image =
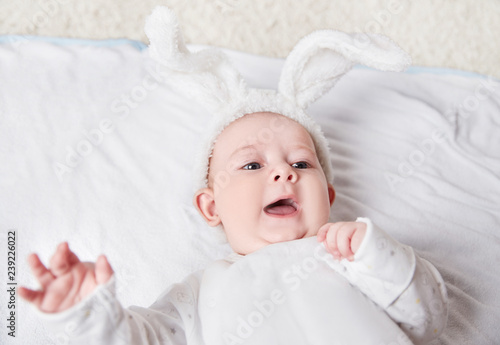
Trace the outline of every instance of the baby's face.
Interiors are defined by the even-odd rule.
[[[222,224],[232,249],[239,254],[248,254],[269,244],[293,240],[316,235],[320,227],[328,221],[331,204],[335,194],[332,186],[327,181],[316,154],[314,143],[307,131],[298,123],[281,115],[270,113],[255,113],[244,117],[234,122],[223,131],[215,144],[210,164],[209,185],[213,193],[214,211]]]

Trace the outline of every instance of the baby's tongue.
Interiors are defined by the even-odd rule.
[[[275,205],[277,206],[270,207],[266,209],[266,212],[270,214],[277,215],[287,215],[292,213],[295,212],[295,208],[293,206],[289,205]]]

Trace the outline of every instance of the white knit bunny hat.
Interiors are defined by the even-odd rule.
[[[245,115],[260,112],[270,112],[283,115],[301,124],[310,134],[314,142],[318,158],[329,183],[333,180],[333,171],[329,155],[328,143],[320,128],[304,111],[308,106],[333,87],[338,80],[357,63],[386,71],[401,71],[411,63],[410,57],[387,37],[381,35],[356,33],[350,34],[332,30],[318,30],[301,39],[286,59],[279,82],[278,90],[272,90],[249,88],[243,78],[230,63],[226,55],[220,50],[211,48],[192,53],[185,46],[175,14],[166,7],[157,7],[147,19],[145,31],[150,41],[149,51],[152,58],[159,63],[171,82],[183,93],[192,97],[214,115],[215,119],[208,130],[195,173],[197,188],[202,188],[208,186],[208,176],[209,162],[216,139],[229,124]]]

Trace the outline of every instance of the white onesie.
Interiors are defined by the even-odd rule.
[[[425,344],[439,335],[445,326],[447,315],[447,299],[445,285],[438,271],[428,262],[415,255],[412,249],[397,242],[372,224],[368,218],[358,218],[368,224],[366,236],[353,261],[336,261],[314,237],[270,245],[246,256],[234,255],[213,263],[205,270],[190,275],[181,283],[173,285],[148,308],[134,307],[124,309],[113,294],[114,279],[94,291],[86,300],[66,311],[55,314],[42,314],[47,324],[59,340],[69,344],[197,344],[215,345],[236,344],[338,345],[351,344]]]

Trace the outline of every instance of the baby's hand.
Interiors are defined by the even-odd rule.
[[[323,242],[326,248],[334,257],[336,259],[340,260],[344,258],[348,259],[349,261],[353,261],[354,256],[359,248],[366,233],[367,225],[362,222],[338,222],[336,223],[327,223],[320,228],[317,235],[318,242]]]
[[[105,256],[100,256],[95,265],[93,263],[81,262],[78,258],[69,248],[67,243],[60,243],[50,261],[50,268],[48,269],[42,264],[39,258],[36,254],[31,254],[28,258],[28,262],[33,273],[41,285],[41,290],[32,290],[21,286],[18,291],[21,297],[37,306],[39,310],[49,313],[56,313],[70,308],[91,293],[98,285],[106,283],[112,277],[113,271]]]

